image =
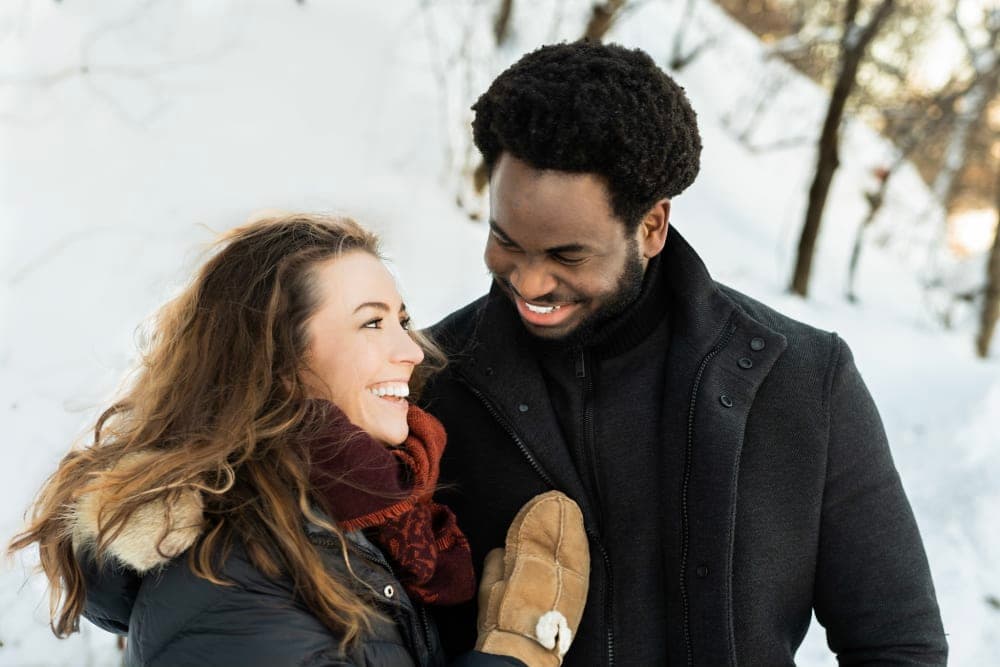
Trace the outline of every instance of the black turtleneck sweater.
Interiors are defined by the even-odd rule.
[[[644,628],[666,627],[666,586],[663,551],[672,546],[663,544],[661,486],[658,476],[664,444],[663,418],[667,351],[670,339],[667,290],[659,276],[658,257],[647,268],[640,296],[625,312],[600,329],[584,344],[569,347],[535,341],[531,348],[536,352],[555,414],[590,501],[599,513],[600,531],[611,561],[615,609],[645,609]],[[667,652],[666,632],[632,638],[635,629],[615,627],[622,664],[661,664]]]

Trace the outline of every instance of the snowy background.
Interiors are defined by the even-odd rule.
[[[581,34],[589,2],[538,1],[527,17],[515,17],[513,40],[497,51],[488,30],[495,2],[398,0],[391,3],[119,0],[62,2],[7,0],[0,6],[0,407],[7,464],[0,467],[0,535],[5,541],[21,527],[24,511],[46,475],[112,396],[134,356],[136,327],[186,280],[215,233],[272,209],[345,212],[380,232],[417,324],[426,325],[484,292],[489,282],[481,258],[486,228],[468,217],[483,205],[461,190],[457,169],[468,156],[467,109],[492,77],[528,49]],[[892,241],[866,248],[859,277],[860,305],[842,299],[847,259],[872,168],[886,159],[888,147],[862,125],[850,123],[822,232],[808,302],[786,294],[813,164],[812,145],[752,155],[733,139],[763,79],[784,66],[763,59],[758,41],[705,1],[698,4],[690,39],[714,38],[717,44],[678,75],[699,114],[705,147],[702,172],[696,184],[673,202],[673,223],[698,249],[715,277],[811,324],[839,332],[851,346],[885,420],[897,462],[925,539],[955,665],[993,665],[1000,654],[1000,611],[988,599],[1000,597],[1000,442],[1000,363],[973,357],[973,314],[959,313],[956,330],[944,333],[929,315],[918,279],[927,264],[925,239],[939,233],[926,190],[911,170],[893,179],[884,213],[870,233]],[[115,638],[85,624],[80,635],[60,642],[48,631],[46,588],[29,553],[0,568],[0,665],[116,665]],[[826,94],[809,81],[782,70],[791,78],[755,131],[759,144],[818,131]],[[625,17],[608,38],[647,50],[663,64],[682,2],[646,2]],[[797,658],[802,666],[834,665],[816,623]]]

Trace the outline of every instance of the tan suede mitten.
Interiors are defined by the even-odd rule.
[[[479,594],[479,616],[477,650],[488,653],[516,657],[531,667],[559,667],[581,620],[588,590],[590,564],[589,547],[581,512],[575,502],[557,490],[534,497],[518,513],[508,531],[504,549],[496,549],[487,554]]]

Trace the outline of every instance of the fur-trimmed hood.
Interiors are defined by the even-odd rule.
[[[201,493],[193,489],[187,489],[174,498],[169,504],[162,499],[153,500],[142,506],[128,518],[119,534],[108,544],[107,553],[123,564],[141,574],[162,566],[191,547],[201,534],[203,525],[203,503]],[[107,490],[99,490],[80,497],[72,511],[72,538],[75,551],[95,549],[97,536],[102,517],[105,521],[116,510]],[[131,469],[138,471],[146,467],[156,454],[153,453],[136,453],[125,456],[115,467],[116,472]]]

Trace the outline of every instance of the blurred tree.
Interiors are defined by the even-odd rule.
[[[501,0],[493,27],[495,40],[497,46],[502,46],[507,40],[509,33],[512,15],[513,15],[514,4],[513,0]]]
[[[684,12],[676,30],[675,30],[671,54],[668,66],[675,71],[680,71],[692,62],[707,48],[711,47],[716,41],[714,37],[706,37],[697,45],[688,49],[684,49],[684,38],[693,19],[696,0],[686,0]]]
[[[995,205],[997,216],[997,224],[987,266],[987,279],[985,292],[982,305],[980,327],[976,342],[977,354],[984,359],[988,356],[990,345],[1000,314],[1000,160],[997,160],[995,194]]]
[[[798,248],[798,252],[790,289],[801,296],[807,296],[812,263],[824,208],[834,174],[839,165],[839,130],[848,98],[855,85],[858,70],[869,44],[894,8],[895,0],[882,0],[872,12],[866,24],[859,23],[860,0],[848,0],[845,10],[840,48],[839,69],[819,141],[816,172],[809,194],[808,206]]]
[[[858,300],[855,288],[856,275],[861,253],[863,246],[864,235],[878,214],[884,202],[888,181],[891,171],[889,167],[877,167],[871,171],[876,183],[864,194],[868,205],[868,212],[857,228],[854,239],[849,264],[846,293],[847,299],[853,303]]]
[[[982,128],[988,127],[987,110],[991,102],[997,97],[1000,80],[1000,7],[984,11],[983,26],[985,37],[979,44],[975,43],[958,15],[959,2],[955,1],[952,7],[949,17],[964,46],[969,73],[964,92],[953,101],[954,121],[949,124],[942,163],[932,184],[932,191],[945,210],[952,210],[962,185],[960,177],[963,172],[976,167],[970,163],[970,156],[977,155],[986,158],[990,147],[982,145]]]
[[[590,17],[582,38],[597,41],[601,41],[620,16],[627,4],[627,0],[605,0],[604,2],[596,3],[592,6]]]
[[[894,158],[886,165],[873,169],[872,174],[876,180],[875,185],[864,194],[869,209],[856,230],[848,267],[846,297],[851,302],[857,302],[856,276],[866,231],[872,226],[882,207],[890,181],[900,168],[909,161],[916,151],[926,145],[926,138],[940,133],[943,128],[951,127],[955,117],[956,101],[966,93],[968,86],[957,86],[954,76],[939,89],[925,94],[916,93],[902,101],[899,107],[887,110],[885,114],[887,125],[886,133],[893,137],[896,150]]]

